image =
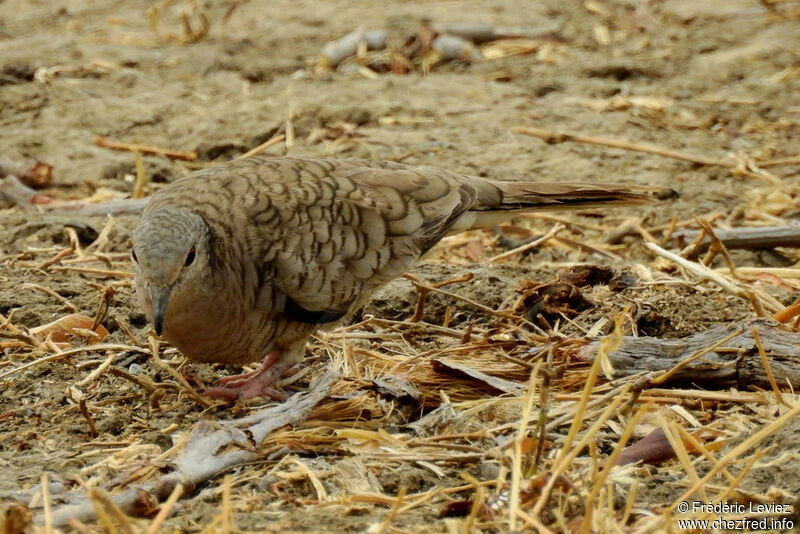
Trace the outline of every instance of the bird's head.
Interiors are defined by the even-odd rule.
[[[170,299],[179,297],[180,293],[189,290],[196,289],[209,263],[209,229],[202,217],[186,209],[172,208],[159,210],[143,218],[134,231],[132,257],[136,267],[136,283],[149,309],[151,306],[151,318],[156,334],[161,335]]]

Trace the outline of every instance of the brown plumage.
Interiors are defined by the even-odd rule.
[[[291,158],[247,158],[212,167],[177,180],[154,195],[133,235],[137,290],[154,329],[189,358],[204,362],[245,363],[265,359],[261,369],[228,382],[228,387],[209,389],[208,394],[230,398],[266,395],[281,399],[284,395],[270,386],[303,358],[307,338],[316,330],[330,325],[353,311],[374,289],[407,271],[421,256],[448,233],[494,225],[518,211],[591,207],[645,202],[641,187],[627,185],[514,182],[502,182],[461,175],[435,168],[348,160]]]

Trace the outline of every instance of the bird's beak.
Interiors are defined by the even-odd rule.
[[[170,285],[158,287],[152,286],[150,288],[150,293],[153,310],[153,325],[156,334],[160,336],[162,332],[164,318],[167,307],[172,286]]]

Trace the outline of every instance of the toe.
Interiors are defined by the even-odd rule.
[[[239,398],[246,400],[247,399],[255,398],[264,396],[272,399],[276,401],[282,402],[289,398],[285,392],[269,387],[252,387],[250,388],[242,388]]]
[[[214,399],[222,399],[232,401],[253,399],[259,397],[267,397],[280,402],[285,401],[289,396],[284,392],[257,382],[251,382],[238,385],[231,385],[223,387],[214,387],[206,388],[203,392],[204,396]]]
[[[212,387],[206,388],[203,392],[204,396],[214,399],[221,399],[230,400],[234,401],[238,399],[240,393],[238,389],[230,387]]]

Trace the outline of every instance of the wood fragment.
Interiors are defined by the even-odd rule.
[[[55,200],[46,195],[41,194],[24,184],[13,174],[0,179],[0,201],[29,210],[62,211],[81,216],[139,214],[150,199],[148,198],[113,200],[104,202],[68,201]]]
[[[19,162],[0,159],[0,179],[12,174],[17,177],[23,185],[35,189],[41,189],[50,185],[53,179],[52,165],[46,163],[38,160]]]
[[[429,293],[435,290],[448,285],[470,281],[475,276],[470,271],[456,278],[438,282],[428,286],[419,282],[418,278],[408,273],[403,276],[412,282],[418,292],[418,296],[414,314],[408,321],[414,323],[418,322],[422,319],[424,312],[424,307],[425,301]]]
[[[783,399],[781,392],[776,382],[770,366],[768,358],[765,351],[757,328],[753,327],[751,331],[754,342],[758,350],[759,357],[771,387],[775,395],[777,403],[789,406]]]
[[[235,159],[240,159],[250,157],[258,154],[262,152],[270,147],[282,142],[287,138],[282,134],[271,137],[271,138],[257,146],[238,157]]]
[[[79,405],[79,410],[82,415],[86,421],[89,429],[89,434],[93,439],[99,435],[93,418],[90,413],[88,407],[85,397],[82,394],[78,401]]]
[[[195,390],[181,374],[171,366],[162,360],[159,355],[158,341],[152,331],[149,338],[150,342],[150,354],[153,359],[160,368],[167,372],[188,395],[194,401],[207,409],[213,406],[212,402]]]
[[[112,215],[138,215],[144,208],[151,198],[147,197],[145,198],[112,200],[107,202],[93,203],[79,201],[75,202],[67,202],[45,206],[48,211],[62,211],[72,213],[81,216]]]
[[[54,266],[51,270],[62,271],[70,271],[87,274],[92,274],[112,278],[124,278],[122,279],[134,278],[134,273],[129,272],[92,268],[86,268],[67,266]]]
[[[735,168],[738,164],[732,160],[723,160],[666,149],[655,145],[639,143],[597,136],[590,136],[529,127],[513,127],[513,132],[540,138],[550,144],[558,144],[569,141],[593,144],[633,151],[643,152],[696,163],[701,165],[718,166],[730,168]]]
[[[789,385],[796,390],[800,388],[800,334],[783,330],[777,321],[762,318],[720,326],[679,339],[662,339],[650,337],[624,337],[620,347],[608,355],[617,373],[621,376],[630,376],[644,371],[653,373],[664,372],[674,368],[676,364],[702,351],[702,357],[694,359],[678,369],[663,383],[675,383],[690,382],[700,384],[707,388],[724,388],[733,385],[742,388],[753,386],[761,388],[772,388],[772,383]],[[578,349],[574,354],[578,359],[589,361],[593,360],[599,341],[594,341]],[[773,377],[772,382],[763,364],[752,332],[754,328],[758,331]],[[727,338],[725,342],[711,350],[707,350]]]
[[[92,383],[104,372],[110,367],[116,357],[116,354],[110,354],[96,369],[91,372],[83,379],[76,383],[76,386],[85,387]]]
[[[653,386],[662,385],[669,382],[672,378],[679,374],[682,370],[694,362],[725,343],[731,339],[741,334],[741,330],[736,330],[706,347],[704,347],[685,357],[680,359],[677,363],[662,374],[660,374],[649,380],[649,385]]]
[[[725,277],[718,272],[710,269],[702,264],[690,261],[678,255],[668,251],[651,242],[647,242],[644,246],[656,255],[670,260],[688,271],[702,280],[706,280],[714,283],[732,295],[736,296],[751,302],[750,296],[746,288],[741,284]],[[774,299],[766,298],[762,297],[760,305],[767,309],[773,314],[784,307]]]
[[[800,298],[793,303],[782,310],[779,311],[773,315],[773,319],[777,321],[782,323],[786,323],[790,320],[796,317],[800,316]]]
[[[417,289],[422,288],[430,292],[438,293],[467,303],[487,314],[508,319],[521,321],[541,334],[545,334],[541,328],[529,321],[515,315],[511,311],[495,310],[477,302],[474,300],[457,294],[440,289],[439,287],[426,285],[418,282],[414,276],[407,273],[403,276],[411,281]],[[462,281],[454,279],[453,281]]]
[[[26,208],[31,208],[41,205],[46,205],[54,201],[49,197],[38,193],[33,189],[27,186],[15,175],[8,175],[0,180],[0,201],[6,202],[12,205],[17,205]]]
[[[0,314],[0,327],[8,329],[9,334],[4,334],[4,337],[8,337],[21,340],[33,347],[40,347],[44,344],[35,335],[24,331],[14,325],[11,321],[12,314],[7,318]],[[0,378],[2,378],[10,373],[0,374]]]
[[[68,248],[61,251],[51,258],[42,263],[39,267],[39,269],[45,270],[49,267],[57,263],[60,263],[61,260],[75,253],[76,249],[72,246],[68,247]],[[27,284],[28,286],[35,287],[42,287],[40,286],[36,286],[33,284]]]
[[[46,471],[41,474],[41,484],[42,500],[44,509],[43,513],[44,517],[44,530],[45,534],[52,534],[54,525],[53,521],[48,479],[48,474]]]
[[[747,227],[740,227],[725,229],[714,229],[716,235],[726,248],[731,249],[761,250],[782,247],[800,248],[800,225],[791,224],[782,226]],[[700,236],[700,240],[690,252],[692,256],[706,252],[711,244],[711,240],[702,231],[690,230],[677,230],[671,236],[680,243],[693,242]]]
[[[183,485],[188,496],[201,483],[212,477],[236,467],[259,459],[259,452],[253,449],[252,443],[261,443],[268,434],[284,426],[299,423],[306,419],[316,405],[326,397],[337,376],[334,372],[328,371],[317,379],[308,392],[296,394],[281,404],[272,405],[249,416],[228,421],[211,422],[203,420],[195,425],[188,442],[178,458],[171,462],[173,471],[154,480],[140,485],[133,485],[119,493],[109,497],[109,501],[125,513],[131,513],[142,492],[150,495],[159,502],[168,498],[175,490],[178,485]],[[98,517],[86,493],[75,492],[70,494],[71,503],[52,510],[51,519],[53,527],[67,525],[71,520],[90,521]],[[35,517],[36,524],[41,524],[44,518],[41,513]]]
[[[97,344],[63,351],[58,353],[49,355],[38,359],[32,362],[27,363],[0,374],[0,379],[2,379],[26,369],[51,361],[59,360],[77,354],[84,352],[99,352],[109,350],[124,350],[137,352],[146,354],[150,354],[149,350],[130,345],[114,344]]]
[[[134,188],[130,198],[137,199],[145,197],[145,191],[148,181],[141,154],[138,150],[133,150],[134,160],[135,160],[136,178]]]
[[[514,255],[523,253],[539,246],[545,243],[558,234],[558,233],[566,227],[560,223],[556,223],[547,233],[537,239],[508,251],[495,256],[487,260],[490,264]]]
[[[709,266],[718,254],[722,255],[726,264],[730,270],[733,277],[736,279],[735,266],[724,243],[720,240],[712,224],[708,219],[698,217],[697,221],[703,231],[707,234],[712,242],[708,248],[706,257],[701,262],[704,266]],[[756,308],[761,308],[759,303],[754,297],[754,295],[751,291],[748,295]],[[759,313],[760,317],[765,314]],[[756,311],[762,311],[759,309]]]
[[[53,290],[37,284],[31,283],[26,283],[21,286],[22,289],[28,289],[40,291],[52,297],[62,304],[64,308],[68,311],[74,313],[78,312],[78,308],[71,303],[64,297]]]
[[[390,396],[402,402],[406,402],[411,401],[416,402],[421,399],[421,393],[417,387],[412,383],[398,376],[386,375],[385,376],[377,377],[372,381],[375,386],[377,391],[382,395]]]
[[[119,142],[107,139],[102,137],[98,137],[95,142],[97,146],[116,150],[138,152],[143,154],[162,155],[169,158],[187,161],[192,161],[196,160],[198,156],[196,152],[192,151],[179,151],[153,146]]]

